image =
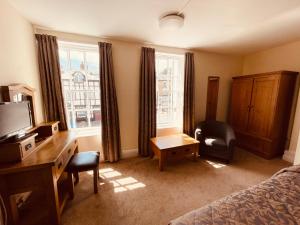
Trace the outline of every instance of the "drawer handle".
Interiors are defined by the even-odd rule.
[[[25,151],[27,151],[31,149],[32,148],[32,144],[30,143],[26,145],[25,146]]]
[[[62,165],[62,163],[61,161],[58,165],[58,169],[60,169]]]
[[[54,128],[54,131],[56,131],[58,127],[56,125]]]

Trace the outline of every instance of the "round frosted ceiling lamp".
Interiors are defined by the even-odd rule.
[[[164,16],[159,19],[159,27],[163,29],[170,30],[175,30],[181,28],[184,24],[184,16],[181,14],[172,13]]]

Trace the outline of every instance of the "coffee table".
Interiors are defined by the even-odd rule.
[[[154,154],[158,157],[159,161],[159,167],[160,171],[163,171],[165,162],[166,162],[168,158],[183,158],[183,156],[189,155],[193,154],[193,159],[196,160],[198,154],[199,146],[199,141],[185,134],[177,134],[175,135],[164,136],[152,138],[151,137],[150,142],[151,148]]]

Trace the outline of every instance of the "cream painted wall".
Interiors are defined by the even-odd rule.
[[[291,147],[289,151],[291,153],[288,155],[292,155],[289,157],[294,160],[294,166],[295,165],[299,165],[300,163],[300,103],[298,102],[295,115],[295,120],[293,129],[292,138]],[[300,93],[298,98],[299,100],[300,98]],[[290,160],[291,162],[293,161],[291,160]],[[293,158],[294,156],[294,159]]]
[[[113,40],[106,40],[101,38],[51,31],[37,29],[36,33],[45,33],[57,36],[59,40],[96,44],[100,41],[107,41],[113,43],[113,54],[115,78],[119,110],[122,148],[123,151],[137,149],[138,143],[138,111],[139,89],[139,71],[141,48],[143,46],[154,47],[159,52],[163,52],[179,54],[184,54],[188,49],[172,48],[152,45],[148,44],[144,45],[140,43],[128,42]],[[220,84],[220,91],[217,118],[220,120],[226,120],[227,115],[228,101],[230,90],[230,84],[232,75],[237,75],[242,73],[242,58],[238,57],[202,52],[194,51],[195,55],[195,113],[196,121],[202,121],[205,117],[205,112],[207,85],[208,76],[213,75],[217,75],[221,77]]]
[[[232,56],[203,52],[195,52],[195,95],[195,121],[197,122],[201,121],[205,119],[206,107],[207,88],[208,80],[208,76],[220,76],[219,87],[219,92],[217,114],[217,120],[223,121],[227,121],[228,108],[231,89],[232,76],[240,75],[242,72],[242,57],[236,57]]]
[[[36,53],[34,33],[32,25],[26,20],[13,8],[5,1],[0,1],[0,28],[1,32],[0,39],[0,86],[15,83],[24,83],[36,89],[36,109],[37,113],[36,118],[38,123],[43,121],[42,104],[40,90],[40,85]]]
[[[270,49],[252,54],[248,55],[244,57],[243,69],[243,73],[246,74],[265,72],[275,71],[284,69],[294,71],[300,71],[300,41],[295,42],[280,46]]]
[[[300,41],[290,43],[270,49],[252,54],[248,55],[244,57],[243,70],[243,74],[248,74],[273,71],[282,70],[300,71]],[[293,101],[293,112],[289,128],[288,136],[290,136],[289,146],[287,152],[285,150],[284,159],[293,163],[294,159],[300,164],[300,153],[295,153],[300,151],[299,141],[300,127],[300,105],[299,80],[298,76],[297,88],[297,92],[296,90]],[[295,154],[297,158],[295,159]]]

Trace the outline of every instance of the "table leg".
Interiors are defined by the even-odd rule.
[[[193,160],[196,161],[197,159],[198,145],[194,145],[193,150],[194,148],[193,153],[194,151],[193,156]]]
[[[73,178],[73,174],[70,172],[68,172],[68,176],[67,180],[68,184],[68,189],[71,201],[73,198],[74,200],[74,187]]]
[[[150,157],[152,160],[154,157],[154,153],[152,149],[151,148]]]
[[[163,171],[164,170],[164,166],[166,158],[166,152],[165,151],[161,151],[159,158],[159,167],[160,171]]]

